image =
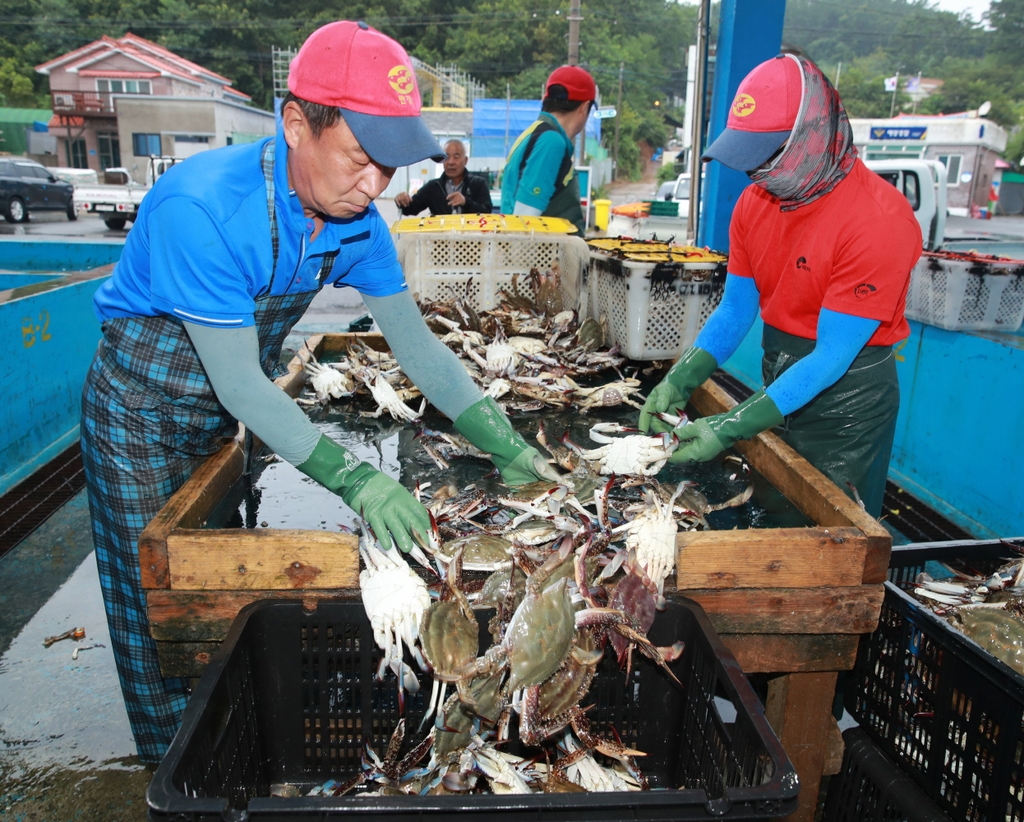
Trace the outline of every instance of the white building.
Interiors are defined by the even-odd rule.
[[[855,143],[863,159],[888,159],[911,158],[939,160],[947,167],[949,213],[955,216],[969,216],[972,204],[981,207],[987,206],[997,158],[1006,147],[1007,132],[998,124],[978,116],[974,111],[956,115],[924,116],[920,115],[873,119],[851,119]]]

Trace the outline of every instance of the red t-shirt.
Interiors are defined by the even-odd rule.
[[[890,345],[910,335],[904,312],[911,270],[922,253],[922,234],[906,197],[889,183],[869,170],[858,158],[849,174],[829,193],[794,211],[780,212],[778,200],[755,184],[744,190],[736,206],[730,225],[729,273],[753,278],[760,294],[760,311],[764,322],[787,333],[807,339],[815,339],[820,308],[881,321],[867,345]]]

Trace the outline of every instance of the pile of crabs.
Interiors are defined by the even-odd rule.
[[[587,718],[587,696],[601,661],[610,658],[629,673],[638,652],[653,661],[674,682],[671,665],[683,652],[682,642],[658,648],[646,638],[659,610],[665,608],[665,582],[675,572],[677,531],[708,527],[707,513],[749,500],[751,486],[729,501],[713,506],[693,483],[665,484],[654,478],[675,447],[672,435],[645,436],[613,423],[598,423],[590,430],[599,447],[586,449],[539,429],[536,439],[563,473],[559,479],[496,491],[476,482],[460,489],[446,472],[452,458],[488,459],[455,434],[421,429],[417,441],[438,469],[415,493],[431,514],[434,533],[406,557],[392,546],[385,548],[365,529],[360,541],[362,601],[382,655],[377,677],[394,676],[400,699],[432,681],[426,714],[415,732],[402,719],[385,753],[366,747],[362,771],[346,783],[332,783],[329,793],[427,794],[432,793],[644,790],[649,786],[642,767],[644,752],[623,744],[614,727],[592,728]],[[482,388],[518,414],[543,407],[569,407],[582,412],[636,401],[640,380],[623,378],[597,389],[581,388],[574,378],[621,367],[625,360],[603,347],[599,323],[577,324],[575,312],[563,310],[538,277],[534,297],[519,304],[510,297],[494,311],[477,314],[462,300],[422,305],[426,318],[446,343],[467,356],[467,367]],[[368,388],[379,407],[368,415],[391,414],[396,420],[419,421],[424,409],[407,406],[414,390],[398,383],[399,368],[387,355],[353,343],[343,364],[308,363],[316,403],[356,395],[359,384]],[[506,750],[510,735],[517,738],[523,756]]]
[[[909,587],[909,593],[941,618],[1019,673],[1024,675],[1024,561],[1018,558],[1002,563],[990,573],[983,573],[960,562],[950,566],[936,565],[944,571],[941,579],[933,578],[932,574],[922,571]],[[1006,542],[1007,547],[1016,553],[1022,550],[1019,546]]]
[[[444,484],[432,496],[424,485],[417,489],[437,528],[428,542],[409,553],[419,572],[393,547],[386,550],[365,530],[359,545],[365,569],[360,574],[361,597],[378,646],[383,650],[377,677],[394,675],[399,692],[420,690],[417,668],[434,682],[417,744],[400,760],[406,729],[401,723],[384,757],[367,748],[363,771],[336,791],[371,787],[377,791],[423,794],[488,790],[502,792],[643,790],[647,787],[640,752],[622,743],[611,726],[596,732],[587,720],[587,693],[606,654],[629,672],[635,651],[654,661],[675,682],[670,664],[682,655],[683,643],[657,648],[645,636],[665,603],[664,586],[675,567],[677,529],[700,527],[711,507],[697,490],[684,482],[674,489],[641,476],[606,476],[579,470],[557,482],[537,482],[494,498],[472,487],[461,491]],[[503,750],[515,714],[519,739],[532,753],[520,757]],[[481,648],[479,613],[493,613],[487,624],[490,646]],[[737,504],[750,495],[748,491],[726,504]],[[464,580],[464,572],[474,572],[475,581]]]
[[[607,348],[605,324],[589,317],[580,322],[578,312],[563,305],[556,271],[541,274],[532,270],[528,289],[519,284],[499,292],[500,302],[493,310],[477,312],[465,294],[443,301],[418,303],[427,323],[437,336],[462,358],[467,370],[486,395],[494,398],[510,412],[532,412],[546,408],[587,410],[625,404],[639,409],[641,381],[636,376],[624,377],[619,370],[627,362],[616,347]],[[306,366],[318,402],[370,395],[376,404],[376,410],[364,413],[374,417],[386,413],[399,420],[410,421],[422,416],[424,405],[416,409],[407,404],[420,396],[419,390],[409,382],[391,356],[352,341],[340,362],[321,363],[312,357]],[[583,387],[577,380],[614,372],[618,378],[595,386]]]

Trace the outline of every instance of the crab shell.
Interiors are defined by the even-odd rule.
[[[418,419],[423,411],[417,412],[405,405],[398,396],[395,390],[382,374],[378,373],[370,385],[371,394],[378,407],[378,415],[386,410],[396,421],[412,421]]]
[[[582,452],[580,456],[585,459],[599,462],[599,470],[602,475],[623,474],[650,476],[656,475],[666,463],[675,448],[664,446],[665,439],[661,436],[654,437],[638,434],[614,439],[602,447]]]
[[[384,651],[385,659],[398,676],[402,666],[402,643],[413,651],[419,637],[419,627],[425,612],[430,605],[430,596],[425,583],[404,560],[396,560],[373,546],[362,546],[366,567],[360,574],[361,597],[378,646]],[[418,690],[418,683],[410,688],[410,680],[415,683],[415,677],[405,676],[406,688],[412,691]]]
[[[507,688],[511,692],[521,688],[540,684],[559,668],[572,646],[575,629],[575,610],[568,589],[568,579],[562,578],[550,585],[538,594],[529,591],[510,621],[503,644],[507,652],[510,672]]]
[[[645,570],[650,579],[657,587],[659,597],[663,592],[664,580],[674,570],[676,557],[676,535],[678,527],[672,511],[672,505],[664,503],[653,495],[649,498],[653,503],[651,507],[644,509],[630,522],[625,539],[625,549],[635,551],[637,563]]]
[[[436,680],[452,682],[459,678],[453,674],[457,668],[470,662],[476,657],[479,647],[479,633],[478,624],[462,603],[455,600],[434,602],[424,613],[419,628],[419,636],[424,655],[432,670]]]

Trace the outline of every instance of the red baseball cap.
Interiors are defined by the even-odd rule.
[[[703,161],[715,159],[732,168],[744,172],[753,170],[765,163],[789,137],[798,117],[803,96],[803,71],[797,58],[789,54],[780,54],[754,68],[741,82],[729,112],[726,128],[701,156]]]
[[[556,99],[564,99],[575,102],[586,102],[596,100],[596,84],[590,73],[581,67],[565,65],[552,72],[545,84],[544,96],[549,97],[552,86],[559,85],[565,88],[567,92],[567,98],[556,95]]]
[[[384,166],[396,167],[409,165],[430,158],[437,162],[444,161],[445,153],[420,116],[421,100],[410,58],[400,44],[363,22],[340,21],[325,25],[312,33],[302,46],[290,66],[288,83],[290,91],[301,99],[322,105],[337,107],[362,147],[372,159]]]

